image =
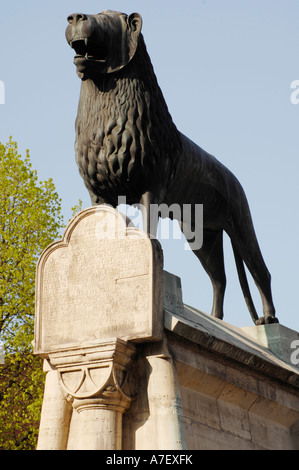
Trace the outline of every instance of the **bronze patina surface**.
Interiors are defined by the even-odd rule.
[[[189,205],[192,209],[190,220],[179,220],[184,234],[189,233],[195,226],[195,208],[197,204],[203,204],[203,245],[199,248],[193,249],[210,278],[213,286],[213,300],[212,315],[223,319],[223,302],[226,283],[223,252],[223,230],[231,239],[241,286],[251,315],[256,324],[277,322],[272,298],[269,273],[262,256],[256,237],[246,196],[237,178],[218,160],[179,132],[173,122],[159,86],[141,32],[142,20],[138,12],[130,15],[112,11],[105,11],[95,15],[76,13],[69,16],[66,32],[67,41],[76,53],[74,61],[78,74],[82,81],[76,126],[76,157],[80,173],[89,192],[93,204],[109,204],[116,207],[119,196],[124,196],[128,204],[144,204],[149,215],[151,205]],[[263,305],[263,315],[259,318],[252,301],[245,273],[244,262],[249,270],[260,292]],[[150,232],[149,216],[145,231]]]

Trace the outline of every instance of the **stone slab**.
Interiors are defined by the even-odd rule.
[[[270,350],[273,353],[282,360],[297,367],[299,371],[299,354],[295,351],[299,349],[299,333],[281,324],[277,323],[278,324],[261,325],[257,326],[243,327],[242,330],[251,338],[259,344]]]
[[[179,336],[204,347],[204,348],[248,366],[252,367],[257,370],[261,370],[271,376],[274,376],[285,382],[293,385],[298,388],[299,386],[299,370],[297,366],[282,360],[267,347],[261,344],[251,337],[245,332],[243,328],[239,328],[204,313],[194,308],[184,304],[184,310],[179,315],[176,308],[170,309],[171,305],[167,303],[168,308],[164,307],[164,323],[165,329],[174,333]],[[180,288],[177,291],[177,298],[180,299]]]
[[[97,206],[82,211],[71,221],[66,229],[62,240],[51,244],[42,254],[37,265],[36,284],[36,298],[35,353],[44,355],[64,349],[79,348],[103,341],[103,339],[117,337],[125,340],[138,341],[160,340],[162,336],[163,322],[163,255],[159,242],[154,239],[149,239],[145,233],[133,227],[129,220],[109,206]]]
[[[181,279],[177,276],[166,271],[163,271],[163,305],[165,310],[170,311],[180,316],[183,315],[184,310],[184,306],[183,302],[182,295]]]

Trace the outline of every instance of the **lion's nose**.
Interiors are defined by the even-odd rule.
[[[73,14],[72,14],[67,17],[67,21],[71,24],[76,24],[81,21],[87,20],[87,16],[85,14],[79,13],[75,13]]]

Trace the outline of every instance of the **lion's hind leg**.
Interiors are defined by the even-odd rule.
[[[242,227],[239,223],[238,227],[236,224],[234,229],[231,228],[227,231],[231,239],[234,249],[246,265],[257,287],[261,297],[263,308],[263,316],[256,319],[255,324],[265,324],[278,322],[278,320],[275,316],[275,309],[273,304],[271,288],[271,276],[266,266],[260,250],[252,224],[245,227]],[[242,281],[240,277],[241,286],[242,288]]]
[[[203,267],[209,276],[213,287],[213,303],[211,315],[221,319],[223,318],[223,307],[226,284],[226,280],[224,264],[223,247],[223,230],[215,231],[204,229],[203,234],[203,244],[202,248],[193,251],[200,261]]]

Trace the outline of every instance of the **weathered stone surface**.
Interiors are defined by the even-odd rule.
[[[184,309],[179,316],[176,309],[167,303],[164,319],[168,348],[176,366],[182,402],[187,448],[202,450],[206,449],[215,450],[299,449],[299,369],[280,354],[266,343],[254,339],[267,331],[267,337],[274,339],[277,344],[290,345],[290,340],[296,340],[298,333],[280,325],[254,326],[248,335],[247,329],[239,328],[213,318],[191,307],[184,305]],[[180,289],[178,285],[177,294],[173,293],[173,297],[180,297]]]
[[[184,311],[184,306],[182,296],[182,291],[181,282],[180,278],[164,270],[163,283],[163,294],[164,292],[163,299],[163,306],[165,311],[170,311],[179,315],[182,315]]]
[[[179,315],[174,311],[165,310],[164,315],[164,324],[166,329],[175,333],[179,336],[221,355],[223,357],[229,358],[256,370],[260,370],[264,373],[296,386],[299,387],[299,368],[282,360],[266,347],[253,340],[252,336],[245,334],[243,328],[239,328],[213,317],[191,307],[184,305],[183,313]]]
[[[47,372],[39,433],[38,450],[57,450],[76,449],[80,450],[121,449],[122,435],[122,415],[130,406],[131,400],[130,391],[126,386],[127,372],[130,367],[135,351],[134,344],[118,339],[111,339],[92,347],[73,350],[72,348],[49,354],[49,360],[44,361],[48,365]]]
[[[38,263],[36,285],[36,311],[35,352],[44,354],[70,346],[80,347],[84,344],[112,337],[117,337],[134,341],[141,339],[156,340],[162,337],[162,298],[163,294],[162,263],[162,253],[158,241],[149,239],[141,230],[127,226],[128,222],[116,211],[107,205],[84,210],[73,219],[64,233],[63,240],[52,244],[43,253]]]
[[[47,373],[38,445],[39,449],[172,450],[187,449],[299,449],[299,369],[253,336],[270,330],[277,344],[285,343],[285,337],[297,341],[297,334],[279,325],[260,326],[250,333],[183,304],[180,278],[162,271],[162,254],[158,244],[133,227],[110,206],[86,209],[71,221],[61,241],[53,244],[42,254],[37,271],[37,295],[35,351],[46,359]]]
[[[295,365],[292,361],[292,353],[295,347],[299,349],[299,333],[281,324],[273,324],[269,325],[261,325],[254,327],[245,327],[241,329],[257,343],[268,349],[282,360],[290,364]],[[298,369],[299,371],[299,364],[296,360]]]
[[[59,378],[58,373],[46,360],[44,366],[44,370],[46,373],[46,378],[42,409],[37,448],[39,449],[56,450],[64,450],[67,445],[69,433],[69,429],[72,413],[72,406],[65,398],[65,396],[59,384]]]

